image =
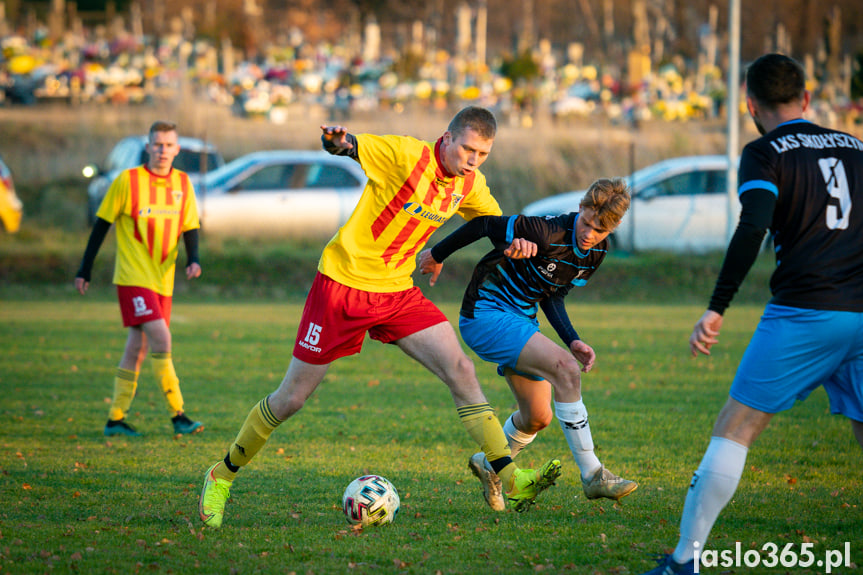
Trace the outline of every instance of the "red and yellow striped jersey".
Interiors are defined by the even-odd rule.
[[[320,272],[349,287],[371,292],[394,292],[410,289],[413,284],[411,276],[416,266],[416,257],[434,231],[457,213],[468,220],[484,215],[501,215],[501,209],[488,188],[484,175],[477,170],[465,178],[454,177],[445,171],[440,160],[440,139],[436,142],[426,142],[405,136],[358,134],[357,138],[359,161],[369,179],[359,202],[350,218],[325,247],[318,268]]]
[[[179,239],[183,232],[199,227],[198,211],[194,190],[188,175],[174,168],[167,176],[159,176],[150,172],[144,165],[122,172],[113,182],[99,208],[96,216],[116,225],[117,249],[113,283],[117,285],[144,287],[166,296],[172,296]]]

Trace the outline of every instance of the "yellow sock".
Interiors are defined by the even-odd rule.
[[[274,429],[282,422],[273,415],[270,409],[267,396],[252,408],[229,451],[228,457],[231,464],[238,467],[244,466],[263,448]]]
[[[112,403],[109,412],[109,420],[119,420],[124,418],[128,412],[135,395],[137,384],[138,373],[130,370],[118,368],[114,380],[114,390]]]
[[[157,379],[164,394],[173,416],[174,415],[183,411],[184,404],[182,395],[172,359],[171,352],[165,353],[152,353],[150,354]]]
[[[501,479],[505,494],[506,493],[510,493],[513,486],[514,474],[517,469],[516,465],[511,459],[507,465],[497,472],[497,474]]]
[[[219,462],[214,469],[212,473],[214,477],[232,482],[236,478],[237,473],[232,471],[228,469],[224,462]]]
[[[461,406],[457,409],[461,422],[474,440],[481,448],[501,479],[504,486],[509,490],[516,467],[510,458],[511,452],[501,425],[494,412],[488,403]],[[498,468],[501,463],[505,464],[498,471]]]

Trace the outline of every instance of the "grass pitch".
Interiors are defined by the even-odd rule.
[[[165,403],[145,362],[130,419],[146,436],[137,440],[102,436],[115,370],[126,336],[111,298],[59,298],[54,301],[2,301],[0,310],[0,573],[508,573],[639,573],[653,566],[650,556],[674,546],[686,488],[708,442],[713,420],[724,402],[734,370],[758,318],[761,307],[733,307],[727,315],[721,341],[710,358],[690,359],[686,340],[701,307],[577,304],[569,309],[580,334],[597,350],[596,370],[584,376],[584,393],[599,457],[612,471],[641,483],[639,489],[620,503],[585,500],[579,484],[578,472],[555,420],[516,461],[526,468],[556,456],[564,462],[564,475],[528,514],[490,512],[466,463],[475,448],[458,420],[446,387],[393,347],[368,340],[362,354],[336,362],[305,409],[275,432],[267,446],[235,482],[222,530],[203,529],[195,509],[204,470],[223,455],[252,405],[278,385],[288,364],[301,306],[293,304],[245,303],[201,304],[177,298],[172,325],[175,362],[189,414],[207,425],[202,435],[173,437]],[[859,573],[863,549],[861,454],[845,418],[830,416],[826,395],[819,389],[804,403],[777,417],[751,451],[739,489],[715,526],[707,548],[718,550],[749,549],[810,543],[816,559],[850,541],[850,567],[834,568],[833,573]],[[350,529],[339,507],[342,490],[356,476],[370,472],[387,476],[399,490],[403,504],[394,525],[360,531]],[[477,370],[490,401],[503,420],[514,408],[513,397],[492,366],[476,360]],[[705,573],[822,573],[824,568],[706,568]],[[458,307],[442,306],[454,321]]]

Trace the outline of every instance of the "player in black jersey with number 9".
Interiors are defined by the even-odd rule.
[[[849,417],[856,440],[863,446],[863,226],[863,143],[853,136],[816,125],[802,118],[810,100],[802,67],[795,60],[780,54],[767,54],[750,64],[746,75],[747,107],[762,137],[746,145],[741,156],[738,189],[742,210],[707,310],[697,323],[689,340],[692,354],[708,354],[717,341],[724,313],[756,257],[765,233],[769,228],[774,236],[777,264],[770,283],[772,296],[740,363],[727,402],[718,416],[709,446],[693,478],[685,501],[678,545],[650,574],[693,573],[695,548],[704,549],[705,541],[718,515],[732,497],[743,472],[748,449],[776,413],[787,410],[822,384],[828,395],[832,412]]]

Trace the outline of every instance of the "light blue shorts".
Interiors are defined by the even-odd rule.
[[[797,400],[802,401],[819,386],[823,385],[828,395],[832,413],[844,415],[855,421],[863,421],[863,313],[812,310],[768,304],[742,359],[729,393],[734,399],[750,407],[769,413],[777,413],[791,408]]]
[[[475,309],[473,319],[460,316],[459,321],[460,333],[466,344],[483,360],[498,364],[498,375],[504,375],[504,369],[509,368],[523,376],[540,382],[543,378],[517,370],[516,367],[520,353],[531,337],[540,330],[538,320],[514,312],[497,309]]]

